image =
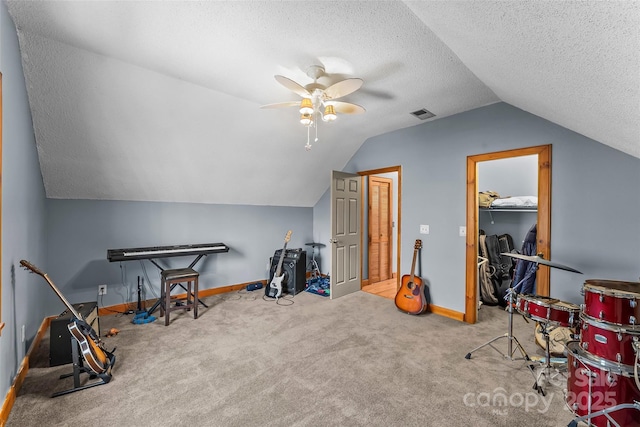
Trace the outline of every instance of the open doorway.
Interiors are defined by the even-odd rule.
[[[478,169],[479,163],[494,160],[536,155],[538,168],[538,206],[536,219],[537,223],[537,253],[542,253],[544,258],[550,259],[550,230],[551,178],[551,145],[533,147],[469,156],[467,160],[467,224],[466,253],[466,282],[465,323],[476,323],[478,315],[478,238],[479,230],[478,189]],[[549,296],[549,268],[537,271],[537,295]]]
[[[396,295],[399,283],[400,259],[401,201],[401,166],[395,166],[380,169],[358,172],[363,178],[363,192],[366,196],[362,200],[362,214],[363,234],[361,255],[362,259],[362,268],[363,286],[361,290],[388,298],[393,299]]]

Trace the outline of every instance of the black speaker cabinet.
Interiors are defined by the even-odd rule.
[[[303,292],[306,286],[306,251],[301,248],[295,249],[286,249],[281,272],[285,274],[282,284],[282,291],[295,296],[296,293]],[[271,264],[269,275],[269,279],[264,293],[268,295],[269,285],[275,274],[280,257],[283,250],[278,248],[271,259]]]
[[[72,348],[71,335],[67,325],[71,322],[73,316],[67,309],[56,318],[51,320],[50,327],[50,366],[55,366],[72,363]],[[100,331],[97,302],[85,302],[83,303],[73,304],[74,309],[83,316],[86,321],[94,330],[99,337]]]

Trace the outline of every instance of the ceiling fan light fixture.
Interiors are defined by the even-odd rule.
[[[313,122],[313,119],[311,114],[309,113],[307,114],[302,114],[300,120],[301,123],[306,126],[310,126]]]
[[[301,115],[310,115],[312,114],[314,110],[313,105],[311,99],[307,98],[303,98],[300,105],[300,109],[299,111]]]
[[[323,116],[323,120],[326,121],[332,121],[336,120],[337,116],[333,105],[327,105],[325,108]]]

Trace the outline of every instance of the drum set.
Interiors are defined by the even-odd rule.
[[[589,426],[604,427],[640,427],[640,282],[630,282],[610,280],[586,280],[581,291],[585,301],[580,306],[544,296],[516,294],[511,287],[508,297],[509,324],[507,333],[497,337],[469,352],[465,357],[469,360],[472,353],[488,345],[500,352],[492,343],[501,338],[508,338],[508,353],[504,356],[514,361],[512,343],[516,344],[525,361],[531,360],[513,333],[513,314],[515,310],[526,318],[536,321],[545,341],[545,365],[537,376],[533,364],[527,364],[537,381],[533,388],[544,395],[543,382],[560,371],[551,364],[550,333],[554,328],[566,328],[571,331],[571,339],[563,343],[566,367],[567,377],[566,383],[565,402],[576,418],[568,426],[577,427],[581,421]],[[552,267],[580,273],[572,268],[534,256],[504,253],[505,255]]]

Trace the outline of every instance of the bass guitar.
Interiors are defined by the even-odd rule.
[[[267,289],[267,296],[273,298],[279,298],[282,293],[282,283],[284,279],[284,274],[282,270],[283,261],[285,257],[285,253],[287,244],[290,240],[292,232],[293,231],[289,230],[286,235],[284,240],[284,244],[275,273]]]
[[[98,376],[106,383],[111,379],[111,368],[115,361],[115,357],[112,353],[103,348],[103,344],[93,329],[82,316],[66,299],[51,280],[48,275],[26,260],[21,260],[20,263],[24,268],[43,277],[50,286],[65,305],[74,318],[68,325],[68,329],[73,337],[78,343],[82,357],[87,366],[90,371]]]
[[[402,275],[401,286],[396,295],[395,300],[396,307],[400,310],[409,314],[420,314],[426,311],[428,306],[425,294],[425,290],[421,278],[415,275],[415,269],[418,251],[422,246],[422,241],[418,238],[415,243],[411,271],[411,275]]]

